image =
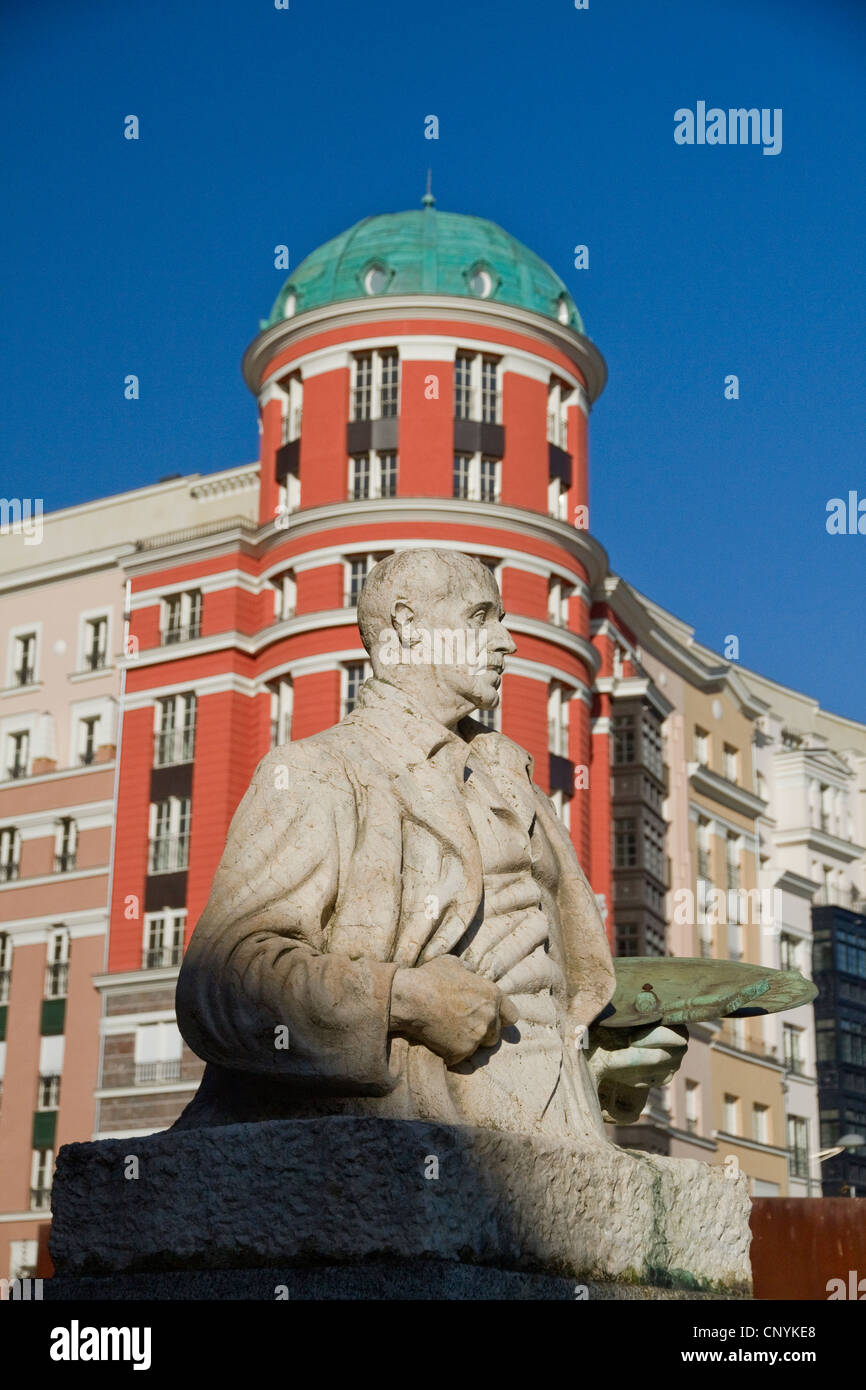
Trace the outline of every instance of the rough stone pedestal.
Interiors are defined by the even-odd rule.
[[[744,1179],[728,1179],[719,1167],[620,1150],[605,1142],[591,1147],[471,1127],[337,1116],[158,1133],[150,1137],[68,1145],[60,1150],[54,1186],[51,1250],[57,1273],[48,1286],[51,1298],[575,1298],[584,1284],[590,1298],[750,1297],[748,1198]]]

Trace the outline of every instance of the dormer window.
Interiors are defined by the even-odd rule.
[[[570,307],[567,299],[565,295],[561,295],[558,300],[557,317],[560,323],[564,325],[568,325],[570,321]]]
[[[384,293],[388,283],[389,277],[387,271],[382,265],[377,263],[369,267],[365,273],[363,281],[365,290],[368,295],[378,295]]]
[[[297,301],[297,297],[294,291],[291,291],[286,298],[283,309],[283,316],[287,319],[292,317],[296,314]]]
[[[469,287],[472,294],[480,298],[488,298],[492,293],[494,286],[493,278],[489,270],[482,266],[477,266],[472,270],[469,280]]]

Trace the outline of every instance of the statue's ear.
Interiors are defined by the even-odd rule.
[[[402,645],[410,645],[417,637],[413,627],[415,616],[414,609],[408,601],[401,599],[396,599],[391,606],[391,624],[400,636]]]

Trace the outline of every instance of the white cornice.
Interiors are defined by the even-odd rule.
[[[716,773],[701,764],[689,762],[687,766],[689,782],[694,791],[733,810],[747,818],[753,820],[764,813],[767,808],[768,803],[753,793]]]
[[[179,974],[179,965],[146,970],[108,972],[92,976],[94,987],[99,990],[119,989],[141,991],[175,982]]]
[[[777,830],[773,837],[773,844],[779,847],[805,844],[811,849],[823,855],[827,855],[851,864],[866,853],[866,847],[842,839],[812,826],[804,826],[792,829]]]
[[[410,319],[434,323],[446,320],[484,326],[496,331],[522,332],[569,358],[584,378],[590,400],[594,402],[604,388],[608,371],[602,355],[589,339],[570,328],[534,311],[488,301],[476,301],[457,296],[423,295],[404,295],[342,301],[308,311],[278,322],[258,335],[244,353],[242,367],[245,381],[254,395],[259,393],[265,369],[279,353],[307,338],[339,328],[357,329],[359,344],[367,342],[366,329],[372,324]]]

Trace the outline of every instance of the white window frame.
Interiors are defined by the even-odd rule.
[[[502,460],[478,451],[471,454],[465,451],[454,450],[452,460],[452,495],[455,468],[457,460],[461,459],[468,463],[468,494],[464,497],[457,496],[457,500],[463,500],[490,503],[492,499],[482,498],[481,477],[482,461],[494,464],[494,492],[493,503],[499,503],[501,499]]]
[[[197,639],[189,634],[193,624],[193,613],[197,614],[198,635],[200,635],[203,610],[203,591],[199,588],[192,588],[164,596],[161,601],[161,645],[174,645],[191,640]],[[170,625],[170,618],[173,606],[179,603],[181,622],[175,625]],[[168,641],[169,635],[177,632],[181,635],[173,642]]]
[[[568,628],[569,612],[569,602],[574,592],[574,587],[557,576],[551,576],[548,585],[548,620],[554,625],[564,628]]]
[[[22,725],[8,729],[5,736],[5,756],[4,779],[10,781],[19,780],[32,775],[32,729],[27,720]],[[23,763],[18,761],[18,755],[23,750]],[[23,768],[21,772],[14,772],[17,767]]]
[[[40,670],[42,650],[42,621],[32,621],[25,623],[17,624],[9,630],[7,654],[6,688],[21,691],[32,689],[40,683]],[[19,686],[15,683],[16,657],[16,644],[19,639],[31,635],[36,637],[34,656],[34,677],[29,685]]]
[[[286,621],[295,616],[297,601],[297,583],[295,570],[290,568],[273,578],[271,582],[274,593],[274,618],[275,622]]]
[[[77,855],[79,832],[78,824],[75,818],[71,816],[62,816],[55,822],[55,847],[54,872],[59,873],[65,873],[74,872],[77,864]],[[61,866],[60,861],[64,859],[71,861],[66,867]]]
[[[177,1081],[180,1077],[183,1048],[183,1039],[174,1021],[160,1021],[140,1024],[136,1027],[134,1047],[135,1085],[162,1084]]]
[[[349,681],[350,671],[354,668],[361,668],[363,674],[358,686],[358,691],[373,673],[370,660],[345,662],[341,667],[341,717],[345,717],[350,712],[348,707],[349,693]]]
[[[77,673],[106,672],[110,666],[112,622],[112,613],[110,609],[101,608],[82,612],[79,618],[79,633],[77,663]],[[104,657],[104,665],[93,668],[88,665],[88,654],[90,650],[89,635],[89,625],[101,621],[105,622]]]
[[[552,376],[548,388],[547,427],[547,441],[568,453],[568,408],[575,403],[576,393],[574,389],[561,379]]]
[[[161,911],[146,913],[144,919],[142,941],[142,969],[169,968],[180,964],[184,944],[187,916],[187,909],[166,908]],[[158,954],[160,959],[152,962],[150,958]]]
[[[725,1133],[735,1136],[739,1135],[740,1113],[740,1097],[725,1093],[723,1099],[723,1129]]]
[[[148,874],[179,872],[188,870],[190,838],[191,797],[170,796],[159,802],[151,802],[149,814]],[[160,856],[156,853],[163,843],[169,846],[168,863],[156,868]],[[161,817],[160,810],[163,806],[167,808],[166,814]]]
[[[376,451],[372,449],[348,456],[348,500],[369,500],[382,498],[383,464],[386,459],[394,459],[394,493],[388,496],[396,497],[399,483],[399,456],[397,450]],[[359,461],[366,461],[368,466],[368,488],[366,494],[359,497],[355,497],[356,474],[357,470],[356,466]]]
[[[560,477],[554,477],[549,480],[548,487],[548,513],[557,520],[568,521],[568,490]]]
[[[50,1149],[33,1149],[31,1163],[31,1196],[30,1207],[31,1211],[50,1211],[50,1195],[53,1181],[54,1151]],[[41,1205],[35,1194],[42,1191],[45,1195]]]
[[[548,738],[548,751],[557,756],[569,758],[569,707],[572,695],[570,688],[557,681],[551,681],[548,689],[547,712]]]
[[[383,347],[352,354],[350,393],[350,417],[352,421],[370,421],[382,418],[399,418],[402,378],[400,353],[398,347]],[[383,417],[382,412],[384,393],[384,371],[385,359],[396,357],[397,371],[395,408]],[[370,414],[358,413],[357,398],[359,367],[361,360],[370,359]]]
[[[0,827],[0,882],[18,881],[20,874],[21,835],[19,830],[15,825],[6,825]],[[9,873],[13,868],[15,873]]]
[[[454,376],[454,410],[455,418],[472,420],[477,422],[502,424],[502,358],[491,352],[472,352],[459,349],[455,355]],[[493,363],[495,370],[495,397],[493,417],[485,421],[483,411],[483,362]],[[457,380],[458,364],[465,361],[469,362],[469,413],[458,413],[458,394]]]
[[[363,553],[359,552],[344,557],[343,562],[344,583],[343,606],[353,608],[357,606],[356,601],[352,599],[352,570],[354,565],[364,565],[364,574],[361,584],[361,589],[372,568],[392,552],[373,552]]]
[[[194,756],[198,707],[198,699],[195,691],[185,691],[172,696],[156,698],[154,713],[154,742],[153,767],[169,766],[191,762]],[[191,743],[188,757],[184,755],[187,742]],[[164,757],[166,744],[170,745],[168,758]],[[168,711],[172,711],[170,720],[166,718]]]
[[[301,435],[303,408],[303,382],[300,372],[296,372],[279,383],[281,394],[281,436],[282,444],[290,443],[299,439]]]
[[[293,682],[290,677],[283,677],[278,680],[275,686],[271,686],[271,747],[280,746],[290,742],[293,713]]]

